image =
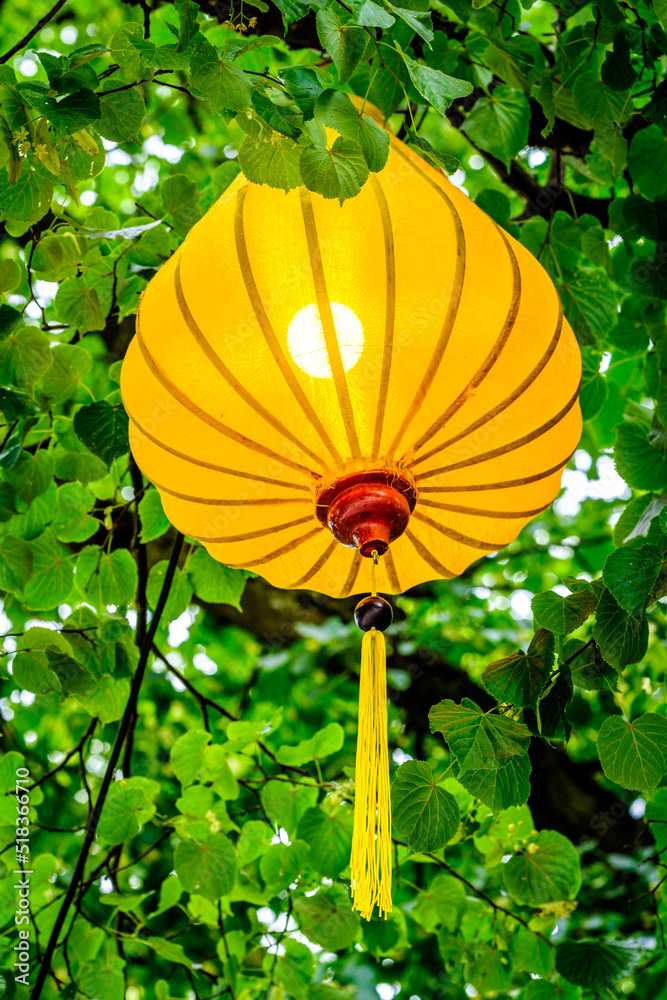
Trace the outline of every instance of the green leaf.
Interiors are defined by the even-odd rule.
[[[556,950],[556,969],[567,981],[599,992],[601,988],[610,987],[617,981],[630,975],[641,954],[640,950],[629,943],[593,940],[563,941]]]
[[[274,103],[265,95],[255,91],[252,95],[252,103],[259,119],[273,130],[294,139],[298,138],[300,134],[301,116],[289,108]]]
[[[52,402],[61,402],[75,393],[84,377],[89,373],[92,367],[92,357],[87,351],[75,345],[65,344],[58,344],[51,350],[52,364],[45,373],[42,379],[41,387],[44,394],[50,398]]]
[[[490,97],[479,99],[466,117],[461,129],[475,145],[497,157],[509,169],[511,159],[519,153],[527,144],[530,115],[529,103],[523,93],[506,86],[498,86]]]
[[[526,803],[530,793],[530,782],[531,764],[527,755],[511,757],[506,764],[497,767],[481,768],[459,772],[458,781],[474,796],[495,811],[501,810]]]
[[[667,718],[653,713],[647,713],[630,723],[615,715],[605,719],[599,731],[597,745],[600,762],[606,777],[627,789],[643,791],[651,795],[667,770]]]
[[[196,892],[214,901],[232,891],[236,878],[236,854],[233,846],[225,834],[217,833],[210,836],[201,844],[183,840],[176,847],[174,858],[176,872],[185,890],[189,892]]]
[[[461,163],[457,158],[447,153],[440,154],[427,140],[420,136],[406,125],[405,129],[407,140],[426,154],[436,167],[440,167],[449,173],[453,173],[461,168]]]
[[[407,838],[410,848],[416,852],[432,852],[445,846],[458,830],[459,822],[459,808],[454,796],[435,784],[429,763],[414,760],[400,766],[391,787],[392,819],[396,831]]]
[[[303,18],[308,12],[308,4],[301,2],[301,0],[274,0],[275,5],[282,13],[283,24],[286,31],[290,24]]]
[[[536,98],[541,107],[547,121],[545,126],[540,133],[544,137],[548,136],[553,130],[556,114],[554,99],[554,90],[553,79],[545,74],[540,78],[539,87]]]
[[[308,189],[331,199],[337,198],[341,204],[348,198],[354,197],[359,191],[368,178],[369,170],[362,148],[359,143],[338,137],[330,148],[306,147],[301,154],[300,163],[302,179]]]
[[[628,164],[633,181],[639,188],[642,194],[649,199],[653,199],[667,193],[667,139],[661,129],[655,124],[636,132],[631,142],[628,155]]]
[[[243,71],[236,66],[218,58],[216,50],[200,33],[195,39],[190,49],[190,89],[194,96],[207,100],[214,112],[220,113],[224,111],[241,111],[251,104],[251,85]]]
[[[274,780],[266,783],[260,793],[262,805],[270,820],[286,830],[290,838],[295,837],[300,819],[307,809],[315,806],[318,798],[318,790],[316,784],[309,788],[306,784],[297,786],[280,780]]]
[[[2,537],[2,559],[0,559],[0,590],[8,591],[18,596],[31,576],[33,564],[32,549],[25,540],[9,534]]]
[[[411,80],[415,88],[442,116],[450,106],[453,100],[465,97],[472,93],[473,85],[467,81],[452,77],[424,63],[419,63],[403,52],[403,58]]]
[[[467,908],[467,893],[461,881],[447,874],[439,873],[432,879],[427,889],[419,893],[416,904],[411,911],[411,915],[427,932],[432,933],[442,927],[452,932],[460,927],[462,918]]]
[[[171,749],[170,758],[171,764],[175,774],[181,784],[184,788],[192,784],[203,765],[206,751],[212,735],[204,730],[191,730],[180,737]]]
[[[183,945],[171,940],[154,936],[144,938],[144,942],[156,952],[156,954],[169,963],[176,963],[184,966],[190,970],[192,967],[192,962],[185,953]]]
[[[504,993],[512,986],[512,967],[507,953],[497,949],[491,950],[486,946],[482,944],[471,949],[466,967],[466,978],[480,995]]]
[[[84,919],[79,919],[74,924],[68,938],[68,947],[70,943],[82,964],[89,962],[97,956],[103,943],[107,938],[102,929],[88,924]]]
[[[75,237],[71,233],[66,237],[47,232],[38,242],[33,257],[33,268],[38,276],[49,280],[60,281],[75,273],[78,261],[83,254],[83,250]]]
[[[159,902],[158,909],[151,914],[152,917],[157,916],[170,909],[177,904],[181,897],[183,892],[183,888],[179,879],[174,875],[168,875],[162,882],[160,887]]]
[[[441,732],[462,771],[504,766],[512,757],[527,753],[531,735],[525,725],[505,716],[485,714],[480,707],[465,697],[460,706],[448,699],[433,707],[428,714],[431,732]]]
[[[170,522],[164,513],[159,492],[153,486],[149,486],[138,505],[141,528],[140,541],[145,544],[163,536],[170,529]]]
[[[569,666],[570,676],[574,686],[586,690],[613,690],[616,684],[617,676],[611,667],[604,660],[595,642],[588,644],[582,640],[572,639],[565,644],[563,651],[563,658],[568,659],[577,653],[576,657]]]
[[[12,385],[19,388],[30,388],[47,369],[51,363],[51,351],[48,339],[43,333],[33,327],[21,327],[0,342],[0,382],[4,385]]]
[[[610,592],[605,588],[598,602],[596,613],[596,619],[593,634],[604,659],[618,671],[630,664],[639,662],[646,653],[648,641],[648,625],[645,616],[635,619],[620,607]]]
[[[585,368],[583,373],[582,384],[579,399],[583,421],[590,420],[600,412],[608,396],[608,387],[606,378],[596,370]]]
[[[650,442],[641,426],[637,423],[623,422],[617,426],[614,453],[614,460],[618,473],[631,488],[661,492],[667,487],[667,454]]]
[[[294,141],[277,133],[268,134],[263,130],[258,133],[246,136],[238,151],[239,164],[245,176],[254,183],[265,184],[287,191],[301,185],[300,158],[302,150]]]
[[[133,82],[146,77],[152,52],[154,53],[155,47],[144,41],[144,36],[143,26],[135,22],[130,22],[121,25],[111,39],[109,48],[112,61],[118,64],[120,70],[119,77],[128,82]]]
[[[18,310],[4,303],[0,305],[0,339],[3,339],[22,322],[22,313]]]
[[[110,141],[123,142],[136,140],[146,112],[145,104],[138,90],[133,88],[126,90],[108,94],[100,93],[101,116],[97,128],[100,134]]]
[[[293,66],[281,71],[281,76],[288,92],[302,112],[304,121],[308,121],[313,117],[315,102],[324,89],[320,82],[317,67]]]
[[[522,707],[535,707],[548,679],[553,661],[553,634],[545,629],[538,629],[526,654],[519,651],[507,657],[489,664],[482,673],[482,680],[486,688],[498,701]]]
[[[187,572],[194,591],[200,599],[206,602],[216,604],[227,604],[241,611],[241,598],[244,590],[247,577],[245,571],[231,569],[215,560],[208,554],[204,548],[198,548],[191,554],[187,564]]]
[[[596,609],[596,603],[594,595],[589,591],[580,591],[563,597],[553,592],[549,592],[537,595],[532,599],[531,606],[535,622],[539,626],[560,635],[566,635],[580,627]]]
[[[352,844],[353,810],[344,803],[331,812],[319,807],[309,808],[300,819],[297,831],[297,838],[309,844],[311,862],[316,871],[329,878],[336,879],[349,864]]]
[[[105,673],[100,680],[98,688],[93,696],[78,699],[87,712],[93,717],[98,718],[104,723],[112,722],[121,718],[125,709],[129,693],[129,682],[126,678],[117,680]]]
[[[310,846],[303,841],[295,840],[289,845],[279,843],[271,845],[262,858],[260,864],[260,872],[262,878],[272,895],[276,895],[280,892],[284,891],[301,877],[309,865],[310,855]]]
[[[604,567],[603,576],[605,584],[619,606],[635,618],[642,615],[662,565],[662,551],[655,545],[644,545],[637,549],[625,546],[618,548],[608,556]]]
[[[63,698],[71,694],[84,697],[94,694],[98,685],[97,679],[82,663],[55,647],[47,646],[46,653],[49,667],[56,675],[60,681]]]
[[[99,459],[87,450],[73,452],[65,451],[59,449],[56,453],[56,476],[63,480],[78,480],[84,484],[92,483],[101,480],[108,472],[106,465]]]
[[[295,746],[281,746],[276,752],[276,759],[282,764],[293,766],[301,766],[307,762],[325,757],[340,750],[344,743],[344,731],[341,725],[337,723],[331,723],[316,733],[310,739],[302,741]]]
[[[373,119],[357,110],[347,95],[335,90],[328,89],[319,96],[315,105],[314,112],[316,121],[335,129],[342,137],[357,143],[361,146],[369,169],[375,172],[381,170],[387,162],[390,142],[388,131],[379,127]]]
[[[335,952],[347,947],[355,940],[359,929],[359,916],[351,910],[348,890],[339,885],[334,884],[328,889],[321,889],[313,896],[298,898],[293,905],[301,927],[306,937],[326,950]]]
[[[55,126],[57,132],[63,135],[77,132],[85,129],[101,117],[101,104],[98,95],[89,89],[80,89],[57,101],[49,100],[49,106],[44,113]]]
[[[357,18],[357,24],[370,27],[379,27],[385,29],[389,29],[395,23],[395,19],[387,10],[370,0],[365,0],[358,11]]]
[[[102,553],[99,562],[99,580],[103,605],[112,604],[119,606],[125,606],[134,601],[138,577],[136,563],[130,552],[126,549],[117,549],[109,553]]]
[[[571,732],[571,727],[567,717],[567,707],[572,699],[573,687],[570,679],[567,675],[567,668],[561,668],[560,672],[538,705],[539,715],[532,709],[527,709],[524,714],[524,720],[533,734],[549,739],[568,740]]]
[[[16,502],[17,498],[14,490],[9,484],[0,482],[0,523],[7,522],[17,513]]]
[[[144,901],[152,896],[153,892],[149,892],[136,894],[110,893],[101,894],[100,899],[100,903],[114,908],[123,913],[130,912],[139,908]]]
[[[107,956],[105,959],[100,958],[91,963],[86,964],[78,978],[78,986],[89,996],[94,997],[98,1000],[124,1000],[125,994],[125,985],[123,973],[125,962],[117,956]]]
[[[192,587],[187,575],[183,570],[176,567],[162,616],[162,622],[163,626],[176,619],[186,610],[192,599]],[[156,609],[168,569],[168,560],[162,560],[152,566],[149,575],[147,590],[148,604],[152,609]]]
[[[265,821],[250,820],[243,825],[236,847],[240,867],[244,867],[264,855],[269,847],[274,831]],[[199,785],[189,788],[190,792],[200,791]]]
[[[143,788],[128,784],[126,780],[113,783],[104,805],[98,828],[98,835],[110,844],[120,844],[133,838],[139,831],[140,826],[146,823],[155,814],[156,808],[147,798]]]
[[[37,222],[50,210],[53,188],[49,175],[42,169],[23,169],[20,177],[14,184],[10,184],[5,169],[0,169],[0,219],[20,222],[27,225]]]
[[[115,459],[129,452],[128,427],[128,416],[122,405],[112,405],[104,401],[99,401],[82,406],[74,416],[74,431],[81,442],[95,455],[96,455],[109,466]]]
[[[198,22],[199,6],[192,0],[175,0],[175,7],[178,13],[180,30],[175,52],[188,52],[190,46],[198,31]]]
[[[12,664],[12,673],[14,681],[18,688],[26,690],[36,695],[43,695],[60,690],[60,682],[56,674],[49,668],[46,654],[41,651],[26,650],[17,652]]]
[[[47,490],[53,480],[54,470],[54,461],[52,453],[41,449],[33,454],[22,452],[13,468],[5,474],[6,481],[12,486],[21,500],[28,504]]]
[[[77,330],[82,334],[93,331],[104,329],[106,321],[100,302],[97,290],[93,288],[87,288],[79,278],[68,278],[59,286],[54,305],[57,317],[60,321]]]
[[[612,123],[623,124],[632,112],[633,107],[629,89],[618,90],[609,86],[593,72],[583,72],[578,74],[573,87],[573,99],[576,110],[589,124],[595,127],[597,140],[597,132],[600,127]]]
[[[306,992],[315,972],[315,960],[309,946],[287,936],[285,940],[285,956],[276,963],[273,956],[267,956],[265,960],[265,968],[286,991],[290,997],[301,998],[307,996]]]
[[[549,947],[548,943],[526,928],[519,926],[508,941],[509,952],[513,968],[518,971],[522,970],[543,977],[549,977],[553,971],[555,960],[554,949]]]
[[[317,33],[323,48],[330,53],[332,60],[337,71],[340,85],[344,85],[353,74],[364,55],[368,42],[368,36],[363,29],[352,24],[344,24],[336,12],[328,8],[317,12],[316,19]]]
[[[433,41],[434,36],[430,11],[411,8],[401,8],[395,6],[389,2],[387,4],[390,10],[405,23],[425,41],[429,43]]]
[[[503,867],[502,876],[505,889],[516,902],[537,907],[549,902],[574,899],[581,885],[581,877],[579,855],[569,840],[555,831],[545,829],[529,842],[524,852],[515,854]]]
[[[73,574],[75,555],[68,553],[57,539],[53,530],[48,528],[32,543],[33,557],[33,572],[24,590],[24,598],[27,607],[36,610],[51,610],[67,600],[74,586],[74,578]]]
[[[563,289],[563,302],[565,313],[580,341],[584,343],[593,343],[597,338],[604,339],[618,317],[617,296],[613,286],[605,273],[592,268],[580,267],[572,280],[567,282]]]
[[[177,174],[165,179],[160,188],[160,192],[164,213],[170,215],[176,232],[181,236],[185,236],[202,215],[199,206],[199,191],[196,184],[184,174]]]
[[[95,499],[92,493],[82,485],[78,483],[66,483],[58,489],[58,501],[52,525],[55,534],[59,541],[66,542],[83,542],[92,536],[100,526],[100,522],[88,514],[94,505]]]
[[[3,295],[15,290],[20,282],[22,274],[21,269],[15,260],[10,258],[0,261],[0,291]],[[17,313],[17,317],[20,317],[20,313]]]

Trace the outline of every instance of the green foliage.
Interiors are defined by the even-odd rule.
[[[32,976],[48,943],[96,803],[102,806],[97,834],[41,995],[65,1000],[233,996],[238,1000],[368,1000],[400,985],[400,996],[456,1000],[467,995],[573,1000],[622,994],[652,1000],[664,993],[664,856],[667,840],[664,674],[667,633],[667,374],[664,248],[667,241],[667,9],[664,4],[435,2],[257,0],[249,6],[75,0],[50,14],[19,0],[2,8],[5,54],[45,15],[48,20],[0,67],[0,588],[3,602],[1,790],[11,792],[18,766],[30,769]],[[157,493],[135,468],[119,386],[119,371],[144,286],[238,173],[288,192],[300,186],[344,203],[386,165],[390,139],[369,105],[375,105],[392,131],[463,185],[472,199],[548,269],[582,351],[583,438],[564,479],[565,493],[501,553],[482,557],[459,580],[426,584],[402,598],[389,636],[390,733],[394,850],[394,908],[388,920],[361,921],[349,894],[359,650],[350,604],[335,605],[272,590],[258,577],[223,566],[188,538],[170,577],[174,534]],[[14,1000],[15,801],[0,793],[0,996]],[[147,668],[113,781],[100,801],[104,773],[141,661]],[[149,648],[143,637],[170,579],[168,596]]]
[[[498,701],[528,708],[535,708],[540,695],[548,680],[553,661],[554,649],[554,639],[552,634],[545,629],[538,629],[534,636],[526,653],[518,652],[488,665],[485,669],[482,678],[485,687]]]
[[[567,900],[575,897],[581,885],[580,863],[576,850],[566,838],[554,831],[542,831],[529,841],[524,850],[515,854],[503,868],[503,883],[508,893],[518,902],[533,906],[539,906],[553,900]]]
[[[400,766],[392,787],[392,805],[393,823],[397,832],[406,836],[410,848],[416,852],[431,852],[444,847],[457,831],[459,822],[459,808],[454,795],[436,786],[428,763],[418,761],[410,761]]]
[[[632,723],[615,716],[605,719],[600,729],[597,744],[601,764],[606,775],[624,788],[642,790],[652,795],[661,779],[667,772],[667,718],[653,713],[646,713]]]

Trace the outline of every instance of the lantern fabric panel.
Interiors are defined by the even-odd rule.
[[[394,594],[431,578],[456,576],[480,556],[503,547],[558,493],[561,471],[577,445],[582,425],[577,398],[581,372],[579,351],[550,279],[536,259],[419,156],[392,136],[388,165],[343,206],[302,190],[283,192],[237,179],[191,232],[180,249],[150,283],[142,299],[135,338],[122,370],[122,393],[129,414],[131,444],[139,465],[160,490],[167,515],[182,532],[201,541],[215,558],[229,565],[251,568],[279,587],[306,587],[335,597],[370,591],[370,565],[353,550],[340,546],[315,514],[319,488],[348,472],[389,467],[407,476],[418,492],[407,532],[393,543],[377,570],[378,590]]]

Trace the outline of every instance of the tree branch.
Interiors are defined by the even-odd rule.
[[[0,64],[5,63],[27,45],[38,32],[49,23],[49,22],[58,12],[68,0],[58,0],[55,4],[33,28],[11,49],[2,56],[0,56]]]

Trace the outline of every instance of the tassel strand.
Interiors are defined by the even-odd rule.
[[[392,869],[391,856],[391,814],[387,725],[386,656],[384,634],[373,627],[363,636],[360,684],[358,737],[356,760],[354,826],[351,861],[353,909],[358,910],[363,918],[370,920],[376,903],[384,920],[392,909],[391,894]]]

